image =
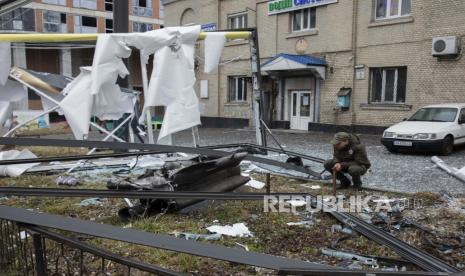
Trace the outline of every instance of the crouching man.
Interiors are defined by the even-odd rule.
[[[364,175],[371,166],[371,164],[367,156],[366,150],[364,145],[362,145],[358,136],[344,132],[340,132],[336,134],[331,142],[334,148],[333,159],[327,160],[324,163],[325,169],[331,173],[334,171],[336,172],[336,177],[340,182],[342,188],[348,188],[351,184],[350,180],[343,173],[348,173],[351,177],[355,188],[360,188],[362,185],[361,176]]]

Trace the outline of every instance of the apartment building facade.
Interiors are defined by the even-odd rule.
[[[258,31],[265,93],[265,117],[271,126],[305,130],[346,129],[352,131],[377,131],[410,115],[419,107],[430,104],[450,102],[465,102],[465,61],[462,57],[462,41],[465,36],[465,1],[427,0],[283,0],[266,1],[238,0],[165,0],[165,26],[200,24],[204,30],[256,27]],[[236,125],[252,123],[252,92],[248,41],[228,41],[223,54],[222,63],[216,74],[203,74],[202,59],[198,61],[197,79],[202,115],[209,120],[236,122]],[[199,53],[204,48],[200,42]]]
[[[69,33],[113,33],[113,14],[114,2],[119,0],[36,0],[26,5],[0,16],[0,32],[7,32]],[[75,43],[71,44],[13,44],[13,64],[19,67],[26,68],[41,72],[45,72],[75,77],[79,74],[81,66],[88,66],[92,64],[94,49],[94,43]],[[141,32],[161,28],[163,24],[163,8],[160,0],[129,0],[129,32]],[[142,87],[139,58],[133,58],[130,65],[132,73],[130,79],[133,87],[138,88]],[[34,93],[30,93],[30,108],[37,109],[42,108],[40,102]]]

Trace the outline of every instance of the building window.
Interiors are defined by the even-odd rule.
[[[159,2],[159,18],[162,19],[164,18],[164,8],[163,1],[161,0]]]
[[[97,9],[97,5],[96,0],[73,0],[73,7],[80,8],[90,9],[95,10]]]
[[[136,16],[152,17],[153,13],[152,12],[152,1],[150,0],[133,0],[132,3],[132,14]]]
[[[233,77],[229,77],[229,94],[228,101],[230,102],[234,102],[247,101],[247,77],[241,76],[235,76]]]
[[[228,25],[229,29],[238,29],[247,28],[247,13],[243,13],[239,14],[236,14],[228,16]]]
[[[133,32],[141,32],[152,31],[153,29],[153,25],[148,23],[134,22],[133,23]]]
[[[97,31],[97,20],[95,17],[81,16],[75,16],[74,22],[75,24],[74,29],[75,33],[96,33]]]
[[[105,11],[113,11],[113,0],[105,0]]]
[[[114,29],[113,31],[113,20],[111,19],[105,19],[105,33],[113,33]]]
[[[0,16],[0,30],[24,31],[35,31],[35,14],[33,9],[21,8],[17,8]]]
[[[59,5],[66,6],[66,0],[42,0],[42,3],[48,4]]]
[[[316,8],[309,8],[305,9],[299,10],[292,12],[292,32],[303,31],[307,30],[314,29],[316,25]]]
[[[371,84],[371,97],[370,103],[405,103],[406,95],[407,67],[400,67],[396,68],[370,68]]]
[[[43,20],[44,32],[48,32],[67,33],[66,14],[52,11],[44,11],[43,16]]]
[[[387,19],[405,16],[410,15],[411,11],[411,0],[376,0],[375,11],[375,18],[378,20]]]

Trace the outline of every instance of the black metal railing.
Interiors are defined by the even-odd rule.
[[[91,245],[76,238],[69,237],[56,232],[44,228],[31,225],[19,224],[13,221],[4,220],[0,220],[0,275],[7,275],[126,275],[178,275],[180,274],[156,266],[129,259],[97,247]]]

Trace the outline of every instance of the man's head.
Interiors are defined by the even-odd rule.
[[[337,132],[331,142],[337,150],[340,150],[345,148],[349,145],[350,141],[350,134],[349,134],[345,132],[339,132],[338,134]]]

